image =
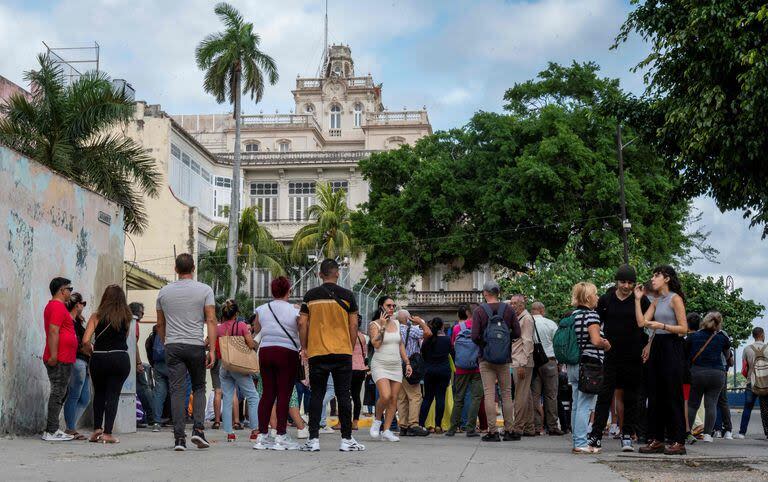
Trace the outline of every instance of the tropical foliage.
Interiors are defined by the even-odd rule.
[[[45,165],[55,171],[101,194],[124,209],[126,229],[132,233],[141,233],[148,223],[143,200],[145,196],[156,197],[160,178],[153,159],[135,142],[119,133],[117,127],[132,118],[136,104],[123,91],[114,87],[108,77],[100,72],[88,72],[66,86],[61,68],[48,57],[41,54],[38,58],[40,69],[25,73],[25,80],[34,86],[30,99],[20,94],[13,94],[0,108],[0,142]]]

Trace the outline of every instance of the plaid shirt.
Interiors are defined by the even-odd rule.
[[[406,335],[408,331],[408,325],[400,324],[400,334],[405,346],[406,356],[410,357],[411,355],[420,351],[420,346],[424,336],[423,330],[417,324],[412,324],[411,327],[410,333],[406,341]]]

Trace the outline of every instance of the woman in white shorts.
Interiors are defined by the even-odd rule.
[[[395,442],[399,441],[399,437],[389,430],[397,409],[397,401],[403,377],[402,363],[406,365],[406,376],[410,375],[412,370],[401,338],[399,325],[393,316],[395,308],[395,301],[390,297],[384,296],[379,299],[377,312],[372,316],[372,320],[368,327],[370,339],[375,351],[370,363],[371,375],[376,385],[379,397],[376,404],[375,417],[370,429],[370,434],[374,439],[380,436],[384,440]],[[385,419],[382,426],[381,418],[384,413]]]

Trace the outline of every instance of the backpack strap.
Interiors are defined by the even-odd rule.
[[[484,304],[481,304],[482,309],[483,309],[487,316],[489,321],[493,317],[494,313],[491,309],[489,304],[487,303],[483,303]]]
[[[460,332],[465,330],[467,329],[466,324],[464,321],[460,321],[462,322],[459,322],[460,330]]]

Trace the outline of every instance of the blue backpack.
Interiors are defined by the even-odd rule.
[[[460,329],[456,337],[454,346],[455,358],[455,367],[468,370],[479,368],[478,367],[479,346],[471,340],[471,329],[469,329],[464,321],[459,323]]]
[[[489,363],[498,364],[504,364],[508,362],[511,354],[511,341],[510,330],[503,318],[506,308],[506,303],[500,303],[498,310],[495,314],[488,304],[484,302],[481,306],[489,318],[483,336],[485,343],[483,350],[483,359]]]
[[[165,346],[162,341],[159,335],[155,334],[153,341],[152,349],[153,357],[153,361],[156,363],[165,361]]]

